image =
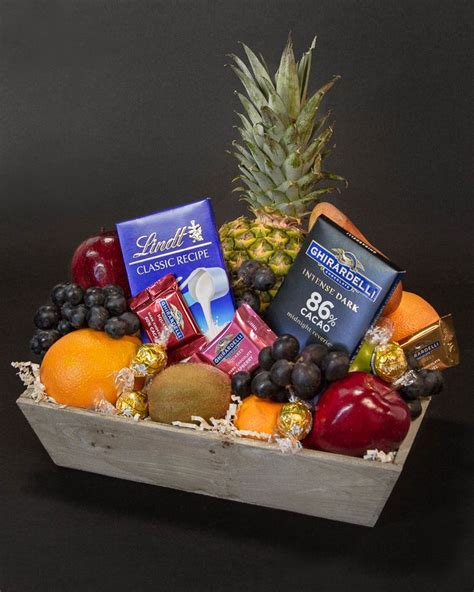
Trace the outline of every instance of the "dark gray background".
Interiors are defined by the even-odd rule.
[[[348,590],[472,590],[469,558],[472,551],[472,190],[472,14],[467,1],[370,1],[340,0],[226,2],[182,1],[132,2],[118,1],[44,2],[0,1],[0,174],[2,285],[2,394],[0,398],[0,591],[5,592],[82,590]],[[55,468],[13,403],[22,390],[8,361],[27,358],[32,315],[53,284],[67,276],[69,260],[77,244],[101,226],[206,195],[213,197],[219,223],[246,210],[230,192],[236,165],[226,153],[234,136],[237,82],[226,65],[228,52],[239,52],[239,39],[264,54],[273,68],[291,28],[298,56],[318,34],[311,88],[338,73],[343,78],[325,103],[334,109],[336,149],[330,159],[331,169],[347,177],[350,184],[335,201],[377,246],[408,271],[404,286],[427,297],[440,313],[453,312],[462,349],[463,365],[446,373],[447,389],[432,404],[403,473],[377,527],[371,530]]]

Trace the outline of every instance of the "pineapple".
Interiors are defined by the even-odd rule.
[[[307,52],[296,63],[290,34],[273,82],[263,58],[258,59],[252,50],[243,44],[250,68],[237,56],[231,55],[234,62],[232,69],[241,81],[248,96],[237,93],[246,113],[238,115],[242,125],[238,128],[242,142],[233,141],[240,174],[236,178],[240,183],[235,189],[250,205],[254,218],[240,217],[224,224],[219,232],[227,265],[232,274],[233,287],[237,297],[244,288],[239,283],[236,273],[243,260],[254,259],[269,265],[277,277],[277,284],[269,293],[261,293],[262,310],[266,308],[288,272],[301,246],[304,236],[301,221],[321,195],[336,190],[333,186],[314,188],[320,180],[345,181],[342,177],[323,170],[322,161],[329,153],[328,144],[333,132],[332,126],[326,125],[329,113],[317,120],[321,100],[340,77],[334,77],[308,99],[307,92],[314,40]]]

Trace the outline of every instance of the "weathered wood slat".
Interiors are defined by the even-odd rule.
[[[283,454],[276,446],[248,439],[225,439],[215,434],[184,429],[151,422],[137,422],[121,417],[104,415],[90,411],[60,407],[46,403],[36,403],[23,395],[18,401],[19,406],[54,462],[58,465],[161,486],[363,525],[374,526],[402,469],[403,463],[416,435],[421,418],[413,424],[394,464],[382,464],[349,457],[308,450],[293,454]]]

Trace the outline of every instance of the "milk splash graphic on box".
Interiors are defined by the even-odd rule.
[[[132,296],[136,295],[162,277],[171,273],[175,276],[197,323],[208,339],[214,337],[224,325],[231,321],[235,309],[230,289],[229,281],[216,228],[210,199],[206,198],[200,201],[155,213],[144,217],[116,224],[126,268]]]

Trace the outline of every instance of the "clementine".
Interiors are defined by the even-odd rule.
[[[392,341],[399,341],[435,322],[440,318],[436,311],[428,302],[418,295],[414,293],[403,291],[401,301],[396,310],[386,316],[394,322],[394,333],[392,337]]]
[[[254,395],[251,395],[243,400],[239,407],[233,424],[240,430],[246,430],[253,431],[270,435],[273,434],[276,428],[280,412],[283,404],[260,398]]]
[[[119,339],[113,339],[103,332],[90,329],[80,329],[66,335],[53,344],[44,357],[40,370],[40,378],[46,389],[47,394],[55,399],[58,403],[83,408],[91,408],[99,401],[105,399],[114,405],[117,398],[116,388],[114,383],[115,373],[121,369],[128,366],[135,354],[140,342],[136,337],[126,336]]]

